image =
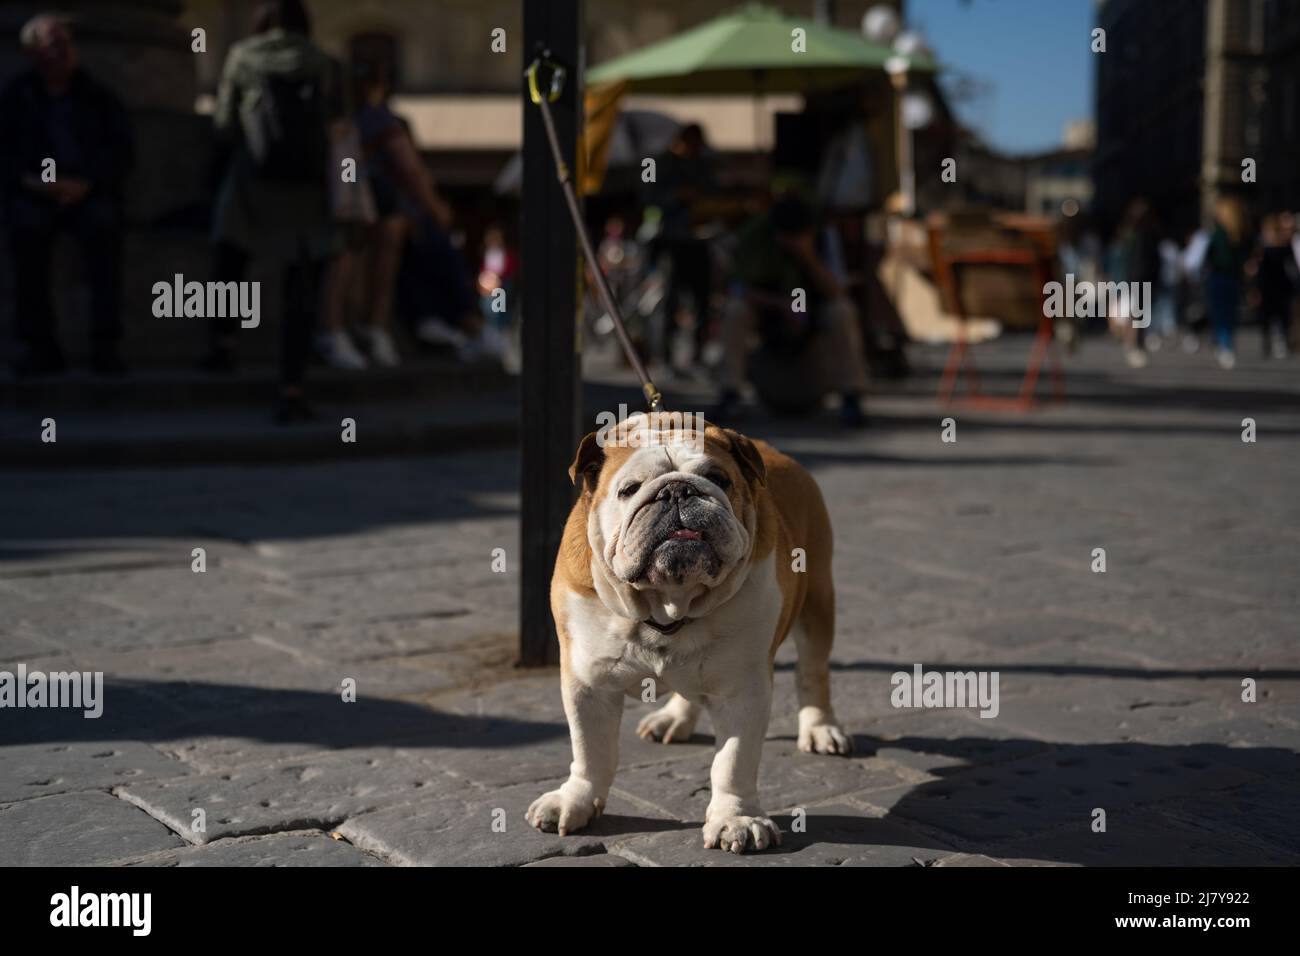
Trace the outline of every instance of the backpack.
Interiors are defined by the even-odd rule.
[[[320,183],[324,181],[328,160],[327,113],[322,78],[316,74],[267,73],[261,79],[257,97],[244,119],[245,138],[258,178],[285,183]]]

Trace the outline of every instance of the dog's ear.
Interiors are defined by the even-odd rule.
[[[598,433],[593,431],[582,438],[568,473],[571,480],[577,486],[580,478],[584,481],[583,488],[584,492],[594,492],[605,457],[604,450],[597,438]]]
[[[766,483],[766,467],[758,450],[750,439],[736,431],[729,429],[721,429],[729,441],[731,454],[738,464],[742,472],[748,480],[761,486]]]

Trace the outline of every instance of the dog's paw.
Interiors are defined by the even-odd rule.
[[[807,707],[799,712],[798,750],[808,753],[847,755],[853,751],[852,739],[841,730],[833,715],[829,715],[817,708]]]
[[[604,808],[604,799],[589,795],[575,796],[563,787],[542,795],[531,804],[525,815],[525,819],[531,826],[546,832],[557,832],[563,836],[583,828],[594,818],[599,816]]]
[[[710,815],[703,828],[703,840],[705,849],[718,848],[739,854],[749,851],[759,851],[781,843],[781,831],[778,825],[768,817],[740,815]]]
[[[673,702],[641,718],[637,728],[637,735],[644,739],[652,738],[665,744],[686,741],[693,735],[695,726],[695,715],[684,709],[676,707]]]

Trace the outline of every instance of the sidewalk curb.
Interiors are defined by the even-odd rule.
[[[322,411],[322,421],[306,425],[278,427],[269,423],[269,415],[245,433],[231,432],[196,436],[183,434],[181,426],[159,437],[126,436],[78,438],[75,427],[60,427],[58,442],[42,443],[35,428],[29,440],[0,439],[0,470],[19,468],[226,465],[232,466],[338,460],[410,454],[494,449],[514,444],[518,438],[517,411],[509,407],[493,409],[481,417],[455,419],[445,415],[428,418],[366,418],[363,412],[340,412],[336,422],[330,411]],[[341,418],[350,416],[358,421],[356,442],[341,441]]]

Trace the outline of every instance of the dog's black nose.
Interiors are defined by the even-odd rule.
[[[670,481],[662,486],[656,495],[656,500],[672,500],[679,501],[700,495],[698,489],[687,481]]]

